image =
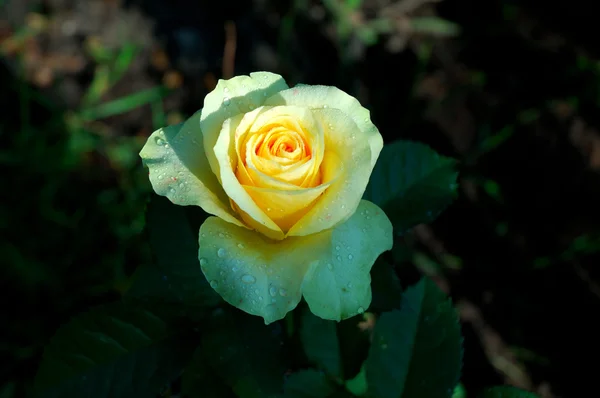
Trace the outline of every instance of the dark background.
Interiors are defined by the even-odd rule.
[[[452,297],[460,312],[465,339],[464,384],[470,395],[485,386],[507,383],[537,392],[544,397],[593,396],[598,389],[600,271],[598,267],[600,204],[600,72],[597,19],[592,2],[563,2],[448,0],[276,1],[56,0],[38,1],[0,0],[0,292],[0,398],[22,396],[33,378],[44,346],[59,326],[82,309],[118,298],[127,287],[134,267],[150,259],[144,236],[144,209],[151,189],[137,154],[150,132],[165,124],[179,122],[202,106],[203,99],[219,79],[263,69],[282,74],[290,85],[297,83],[335,85],[357,97],[370,111],[386,142],[405,138],[427,143],[440,153],[460,159],[459,199],[432,224],[418,226],[403,239],[411,249],[410,264],[435,279]],[[367,31],[372,26],[384,26],[383,31]]]

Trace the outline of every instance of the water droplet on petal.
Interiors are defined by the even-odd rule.
[[[204,258],[200,258],[200,263],[201,267],[204,267],[208,265],[208,261]]]
[[[347,285],[348,288],[352,288],[352,284],[350,281]]]
[[[287,291],[285,289],[281,288],[280,290],[279,288],[279,294],[283,297],[287,296]]]
[[[271,286],[269,289],[269,294],[273,297],[275,297],[277,293],[277,289],[275,287]]]
[[[164,139],[163,141],[163,139],[159,137],[155,137],[155,141],[157,145],[162,146],[164,146],[166,143]]]
[[[232,272],[237,272],[238,268],[234,266],[233,268],[232,266]]]
[[[328,263],[327,266],[328,269],[331,270],[333,269],[333,265],[330,263]]]
[[[224,93],[228,93],[229,92],[229,88],[227,87],[226,86],[223,90]]]
[[[221,258],[225,256],[226,252],[224,248],[219,248],[217,252],[218,257],[222,257]]]
[[[341,261],[341,256],[338,255],[336,258],[338,261]]]
[[[223,103],[226,107],[227,106],[229,105],[231,101],[230,102],[230,98],[226,97],[225,97],[223,101]]]
[[[237,244],[238,248],[242,249],[246,247],[241,243],[239,243]]]
[[[173,194],[177,191],[172,187],[171,186],[168,190],[168,192],[171,194]]]
[[[212,280],[210,283],[210,286],[214,289],[218,288],[218,282],[216,280]]]
[[[339,245],[334,248],[339,251],[340,250],[340,246]]]
[[[359,314],[365,313],[364,312],[364,311],[363,307],[360,307],[357,309],[358,313]]]
[[[218,236],[222,238],[226,237],[225,236],[223,233],[219,233]]]
[[[252,275],[246,274],[241,277],[242,282],[248,284],[253,284],[256,280]]]
[[[254,293],[258,295],[260,292],[257,288],[256,290],[255,288]]]
[[[351,254],[349,254],[348,257],[349,260],[352,260],[353,259],[353,255]]]
[[[164,174],[159,174],[157,177],[158,180],[162,180],[164,178]]]
[[[341,205],[341,209],[345,209],[346,206],[343,204]]]

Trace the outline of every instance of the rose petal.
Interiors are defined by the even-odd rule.
[[[160,195],[168,197],[173,203],[180,205],[194,205],[202,207],[205,211],[236,225],[244,225],[237,218],[229,203],[229,199],[210,168],[205,154],[202,134],[199,123],[200,112],[197,112],[184,123],[159,129],[150,136],[139,154],[143,162],[149,169],[149,178],[155,192]]]
[[[369,111],[361,105],[357,99],[335,87],[315,85],[298,85],[298,86],[275,93],[264,102],[264,105],[269,106],[290,105],[311,108],[309,109],[332,108],[339,109],[353,120],[361,132],[360,139],[367,140],[371,149],[371,155],[370,164],[372,169],[382,148],[383,144],[382,138],[378,130],[371,120]]]
[[[303,294],[313,313],[325,319],[342,320],[366,310],[371,302],[370,270],[378,255],[392,247],[392,226],[383,212],[376,205],[362,200],[357,212],[345,223],[331,230],[304,237],[291,237],[281,241],[270,240],[252,231],[235,226],[215,217],[208,218],[200,228],[199,255],[202,271],[213,288],[230,304],[248,313],[263,317],[266,324],[282,319],[286,314],[297,306]]]
[[[366,132],[360,130],[349,116],[337,109],[322,108],[312,110],[315,116],[325,127],[325,148],[324,159],[321,167],[323,183],[327,183],[335,179],[310,211],[290,229],[287,236],[303,236],[319,232],[325,229],[331,228],[347,219],[354,213],[366,188],[371,172],[371,150]]]
[[[205,98],[200,121],[200,126],[204,134],[204,146],[209,149],[207,156],[211,168],[216,175],[220,175],[216,155],[210,150],[215,146],[223,124],[226,119],[235,115],[248,112],[262,105],[265,99],[277,92],[288,88],[284,79],[279,75],[268,72],[254,72],[247,76],[237,76],[227,80],[219,80],[216,87]]]

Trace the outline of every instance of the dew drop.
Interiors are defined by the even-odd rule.
[[[239,243],[237,244],[238,248],[242,249],[246,247],[241,243]]]
[[[160,146],[164,146],[166,144],[165,140],[161,139],[163,138],[157,137],[155,139],[156,144]]]
[[[269,289],[269,294],[273,297],[275,297],[277,293],[277,289],[275,287],[271,286]]]
[[[227,97],[225,97],[223,101],[223,104],[226,106],[228,106],[231,102],[229,98]]]
[[[226,237],[225,236],[223,233],[219,233],[218,236],[222,238]]]
[[[337,255],[339,256],[336,257],[338,261],[341,261],[341,256]]]
[[[347,285],[348,288],[352,288],[352,284],[350,281]]]
[[[339,245],[334,248],[339,251],[340,250],[340,246]]]
[[[159,174],[157,177],[158,180],[162,180],[164,178],[164,174]]]
[[[200,258],[200,263],[201,267],[206,267],[208,265],[208,261],[204,258]]]
[[[229,93],[229,88],[227,87],[226,86],[223,90],[224,93]]]
[[[331,270],[333,269],[333,265],[330,263],[328,263],[327,266],[328,269]]]
[[[246,274],[241,277],[242,282],[247,284],[251,284],[255,283],[256,280],[252,275]]]
[[[216,280],[212,280],[211,282],[210,280],[210,286],[214,289],[218,288],[218,282]]]
[[[173,194],[177,191],[172,187],[170,187],[168,190],[169,193]]]
[[[364,312],[364,311],[363,307],[359,307],[357,310],[359,314],[365,313]]]
[[[260,292],[258,289],[255,289],[254,292],[257,296]]]
[[[269,206],[266,210],[269,212],[272,211],[272,210]]]
[[[224,248],[219,248],[217,252],[218,257],[222,257],[221,258],[225,256],[226,252]]]
[[[341,209],[345,209],[346,206],[343,204],[341,205]]]
[[[259,301],[262,301],[264,299],[262,298],[264,297],[260,296],[258,297]]]
[[[232,272],[237,272],[238,268],[234,266],[233,268],[232,266]]]
[[[351,254],[349,254],[348,257],[349,260],[352,260],[353,259],[353,255]]]
[[[287,291],[285,289],[281,288],[280,290],[279,288],[279,294],[283,297],[287,296]]]

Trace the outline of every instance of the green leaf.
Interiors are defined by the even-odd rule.
[[[497,386],[486,390],[478,397],[483,398],[537,398],[538,395],[515,387],[509,386]]]
[[[307,308],[303,311],[300,332],[300,337],[306,355],[308,359],[330,375],[337,378],[342,378],[342,373],[340,351],[336,328],[336,322],[325,320],[314,315]]]
[[[368,390],[368,386],[366,376],[366,370],[364,364],[359,373],[352,379],[346,381],[345,383],[346,389],[352,393],[357,396],[362,396],[366,394]]]
[[[370,310],[380,312],[389,311],[393,309],[399,309],[402,295],[402,290],[399,279],[393,269],[391,264],[384,260],[380,257],[375,263],[371,271],[373,296]],[[393,250],[397,248],[394,246]]]
[[[384,146],[372,174],[363,198],[371,201],[381,207],[391,220],[397,235],[401,234],[418,224],[431,222],[451,203],[456,194],[458,174],[455,169],[455,160],[438,154],[426,145],[420,143],[408,141],[397,141]]]
[[[125,397],[152,397],[168,382],[178,375],[185,364],[190,358],[189,339],[171,334],[165,322],[154,314],[144,309],[133,307],[118,302],[113,304],[95,308],[76,317],[59,329],[46,348],[36,377],[35,386],[41,397],[47,398],[64,397],[114,398]]]
[[[148,206],[146,222],[150,245],[155,257],[156,266],[143,266],[135,273],[133,284],[127,294],[149,302],[177,303],[199,308],[213,307],[220,302],[220,298],[209,285],[201,271],[197,255],[198,251],[198,243],[197,232],[192,230],[184,207],[172,204],[166,198],[154,194]]]
[[[406,290],[403,295],[401,309],[383,313],[376,323],[371,348],[366,363],[367,379],[370,393],[375,397],[388,398],[436,398],[451,397],[459,380],[462,363],[462,338],[457,315],[451,303],[431,280],[424,278],[416,285]]]
[[[220,312],[211,323],[215,328],[204,334],[201,348],[206,362],[210,364],[218,375],[225,380],[239,398],[261,398],[280,397],[283,390],[283,376],[286,369],[284,365],[281,349],[281,339],[283,332],[280,324],[264,325],[260,318],[249,316],[242,313],[229,314]]]
[[[195,352],[192,360],[184,370],[182,377],[182,398],[194,398],[198,397],[209,398],[236,398],[232,391],[214,371],[206,360],[201,347],[199,347]]]
[[[125,113],[142,106],[163,98],[168,94],[168,90],[163,87],[156,87],[141,91],[140,91],[118,99],[80,110],[79,114],[82,119],[90,121],[109,117]]]
[[[294,373],[288,377],[285,383],[284,393],[284,397],[289,398],[325,398],[330,396],[334,392],[335,387],[327,378],[324,373],[313,369],[307,369]]]

